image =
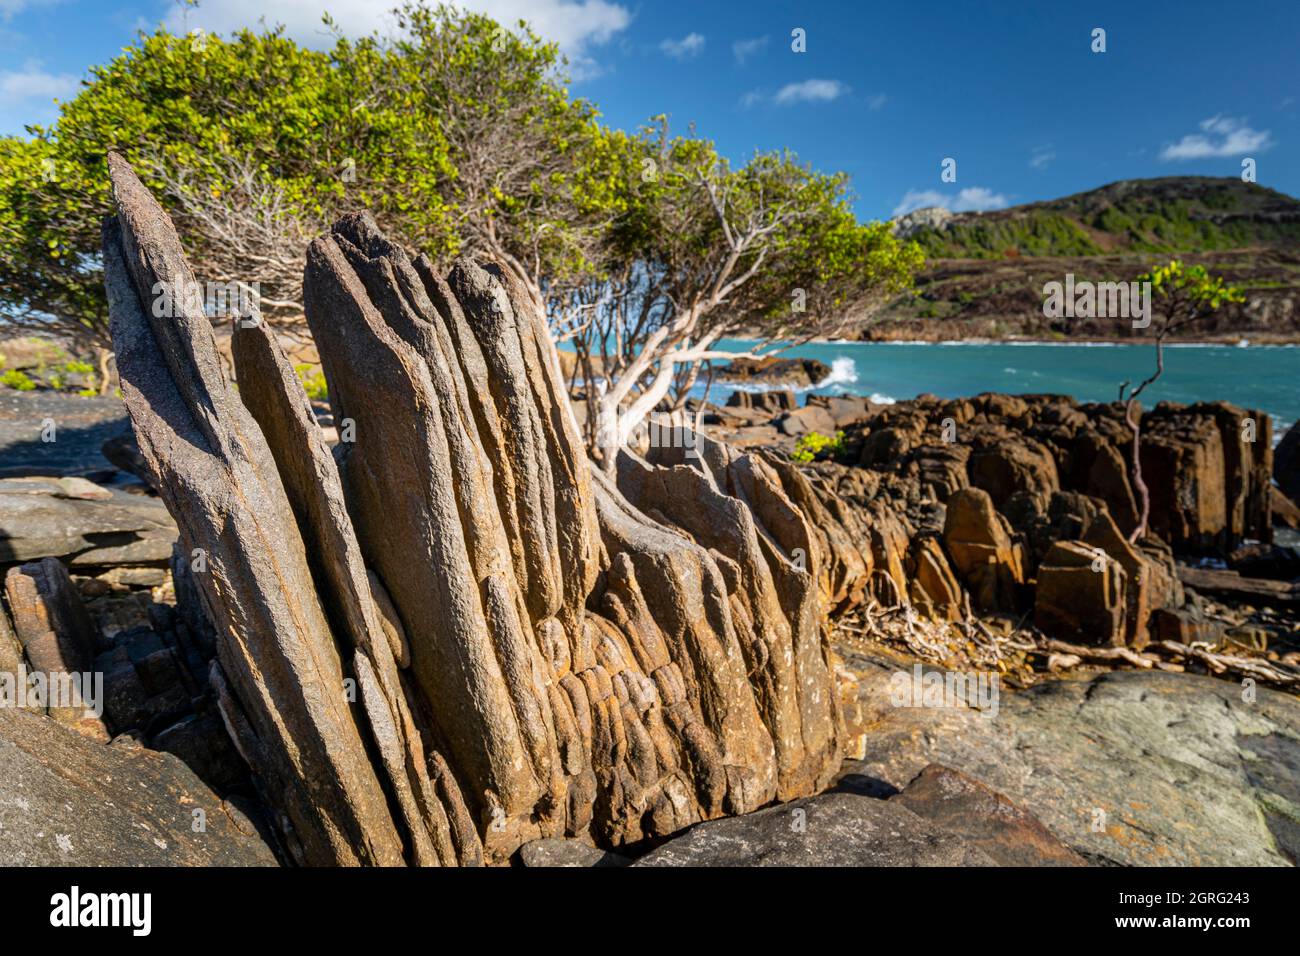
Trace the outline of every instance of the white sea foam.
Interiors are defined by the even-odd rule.
[[[744,382],[728,383],[729,390],[756,393],[775,391],[790,390],[798,394],[838,386],[849,386],[857,382],[858,378],[855,361],[848,356],[840,356],[832,359],[831,370],[823,379],[816,383],[802,386],[793,386],[783,383],[750,383]]]
[[[851,358],[846,356],[840,356],[833,359],[830,373],[814,387],[819,388],[825,388],[841,384],[852,384],[857,382],[858,378],[855,361]]]

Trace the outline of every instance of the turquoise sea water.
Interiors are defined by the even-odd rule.
[[[1121,381],[1138,382],[1154,369],[1155,352],[1151,345],[1091,345],[924,343],[829,343],[808,344],[786,351],[783,356],[816,358],[832,368],[832,373],[817,387],[806,392],[825,394],[847,393],[875,396],[876,400],[902,400],[927,392],[943,397],[964,397],[986,392],[1067,394],[1081,401],[1114,402]],[[1300,346],[1240,346],[1178,345],[1166,347],[1164,375],[1142,395],[1147,408],[1162,400],[1181,402],[1226,400],[1246,408],[1261,409],[1272,416],[1276,436],[1300,418]],[[710,400],[722,402],[730,389],[715,384]],[[744,341],[725,341],[721,347],[739,352],[749,346]]]

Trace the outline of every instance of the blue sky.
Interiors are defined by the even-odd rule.
[[[466,5],[506,20],[527,16],[541,34],[561,44],[573,63],[574,92],[595,101],[610,124],[630,128],[663,111],[683,132],[689,122],[735,160],[756,150],[789,147],[820,170],[850,173],[861,218],[881,218],[922,205],[988,209],[1083,191],[1118,179],[1171,175],[1239,176],[1243,157],[1256,159],[1258,182],[1300,196],[1300,1],[1268,0],[1234,4],[1200,2],[960,2],[956,0],[832,3],[582,0],[473,0]],[[0,133],[20,133],[25,123],[49,121],[55,114],[51,98],[73,96],[88,65],[108,61],[141,30],[158,24],[223,32],[267,18],[307,45],[324,46],[319,14],[327,8],[348,33],[387,28],[384,0],[205,0],[187,14],[167,0],[0,0]],[[943,159],[956,159],[956,182],[940,181]],[[1093,28],[1105,29],[1106,52],[1091,52]],[[791,50],[794,29],[806,31],[806,53]]]

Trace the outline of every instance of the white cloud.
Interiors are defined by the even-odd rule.
[[[850,92],[850,88],[838,80],[810,79],[785,85],[776,95],[774,101],[778,105],[791,105],[800,103],[832,101]]]
[[[1035,169],[1045,169],[1056,157],[1056,153],[1049,147],[1035,147],[1029,161],[1029,165]]]
[[[768,45],[769,37],[765,35],[761,37],[737,40],[732,45],[732,50],[737,64],[743,66],[749,58],[763,51]]]
[[[17,15],[30,7],[43,6],[50,6],[63,1],[61,0],[0,0],[0,22],[7,22]]]
[[[705,44],[705,37],[701,34],[693,32],[679,40],[665,39],[659,45],[660,50],[666,55],[675,59],[683,60],[697,56],[703,51]]]
[[[70,74],[54,74],[44,71],[38,61],[29,61],[18,71],[0,71],[0,105],[7,108],[29,105],[48,105],[54,99],[70,99],[78,89],[78,78]]]
[[[1183,160],[1235,156],[1268,149],[1274,144],[1269,130],[1257,131],[1246,125],[1246,120],[1220,115],[1202,121],[1199,125],[1201,132],[1185,135],[1179,142],[1165,145],[1160,154],[1161,160]]]
[[[256,29],[263,18],[268,26],[283,24],[290,37],[308,46],[322,47],[331,45],[331,39],[322,26],[321,17],[327,10],[344,34],[355,37],[377,31],[388,32],[395,28],[390,9],[398,4],[381,0],[204,0],[197,8],[172,11],[165,21],[169,29],[180,31],[199,28],[224,35],[245,27]],[[629,25],[632,15],[626,7],[608,0],[460,0],[459,6],[489,15],[504,25],[512,27],[518,20],[526,20],[538,35],[557,44],[572,60],[579,63],[589,47],[602,44]]]
[[[955,196],[946,195],[935,190],[909,190],[894,210],[892,215],[897,217],[918,209],[938,206],[953,212],[978,211],[987,211],[1005,208],[1010,203],[1005,195],[993,192],[986,187],[968,187],[960,190]]]
[[[885,94],[881,93],[868,97],[867,102],[868,109],[872,111],[879,111],[886,105],[888,98]]]

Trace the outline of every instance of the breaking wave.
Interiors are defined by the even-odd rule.
[[[855,361],[851,358],[846,356],[840,356],[833,359],[830,373],[821,381],[816,384],[814,388],[826,388],[838,385],[846,385],[856,383],[858,379]]]

